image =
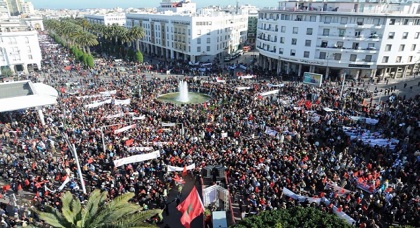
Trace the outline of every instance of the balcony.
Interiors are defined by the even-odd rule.
[[[378,50],[374,47],[363,48],[357,47],[351,47],[333,46],[329,46],[317,45],[316,48],[319,49],[331,49],[335,50],[340,49],[341,52],[360,52],[373,53],[377,53]]]

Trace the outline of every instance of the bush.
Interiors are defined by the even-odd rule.
[[[282,209],[271,211],[265,211],[258,215],[253,216],[245,219],[232,226],[234,228],[256,228],[279,227],[289,227],[328,228],[349,228],[353,227],[346,222],[335,215],[331,214],[326,214],[319,210],[311,207],[294,207],[289,209]]]
[[[93,68],[94,66],[94,60],[92,56],[93,55],[88,55],[87,60],[87,65],[89,68]]]
[[[143,60],[143,56],[141,52],[139,51],[137,51],[136,54],[136,61],[140,63],[142,63],[144,59]]]
[[[82,56],[82,61],[86,67],[87,65],[88,67],[88,56],[90,56],[86,53],[81,52],[83,53]]]

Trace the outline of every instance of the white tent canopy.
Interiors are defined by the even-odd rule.
[[[44,124],[44,121],[42,111],[40,108],[44,106],[53,105],[57,104],[57,100],[58,94],[57,90],[50,86],[45,84],[39,83],[33,83],[28,80],[26,81],[21,81],[1,83],[0,86],[0,112],[5,112],[9,111],[20,110],[30,108],[37,108],[42,123]]]

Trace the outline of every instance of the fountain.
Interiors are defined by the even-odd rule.
[[[210,99],[210,96],[207,95],[202,93],[196,92],[189,92],[188,89],[188,83],[185,81],[179,81],[178,86],[178,92],[173,93],[169,93],[158,96],[157,100],[159,101],[171,103],[176,104],[197,104],[202,103]]]
[[[180,81],[178,87],[179,92],[178,101],[185,103],[187,103],[189,100],[189,98],[188,85],[186,81]]]

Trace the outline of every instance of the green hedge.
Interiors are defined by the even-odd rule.
[[[282,209],[271,211],[265,211],[258,215],[252,216],[243,220],[232,226],[234,228],[257,228],[280,227],[286,228],[289,227],[314,228],[349,228],[353,227],[346,222],[335,215],[331,214],[327,214],[315,208],[309,207],[295,207],[288,209]]]

